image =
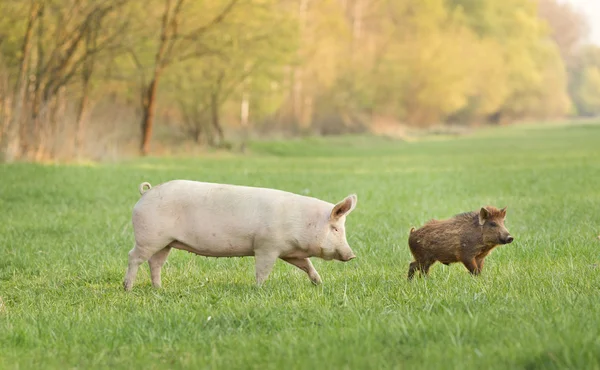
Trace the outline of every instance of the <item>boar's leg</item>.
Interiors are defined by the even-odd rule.
[[[156,288],[161,288],[161,269],[167,258],[172,247],[167,246],[154,254],[148,261],[150,268],[152,285]]]
[[[293,265],[306,272],[313,284],[317,285],[322,283],[320,276],[312,264],[309,258],[281,258],[285,261]]]
[[[422,275],[427,276],[429,272],[430,267],[436,262],[434,261],[426,261],[420,265],[420,270],[422,274]]]
[[[462,262],[472,275],[479,275],[480,271],[479,269],[475,258],[471,258],[471,259],[466,258],[462,260]]]
[[[481,273],[483,269],[484,264],[485,256],[479,256],[481,257],[476,257],[476,261],[478,272]]]
[[[271,251],[255,251],[255,259],[256,281],[256,285],[260,286],[266,281],[278,257],[279,256]]]
[[[417,262],[411,262],[409,266],[408,275],[408,280],[412,280],[413,277],[416,270],[418,270],[418,266]]]
[[[428,261],[422,262],[414,261],[416,262],[412,262],[409,266],[408,278],[410,281],[413,277],[416,270],[420,271],[421,275],[426,276],[427,276],[430,268],[433,264],[436,261]]]

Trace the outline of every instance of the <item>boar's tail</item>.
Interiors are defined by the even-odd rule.
[[[139,188],[138,188],[141,195],[142,195],[148,190],[144,190],[145,186],[146,188],[147,186],[149,191],[152,187],[150,183],[146,182],[142,182],[139,186]]]

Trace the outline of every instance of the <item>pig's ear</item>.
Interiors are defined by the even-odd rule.
[[[507,207],[506,206],[500,210],[500,213],[503,219],[504,217],[505,219],[506,215]]]
[[[343,216],[348,214],[356,207],[357,201],[357,194],[351,194],[343,200],[334,206],[330,216],[330,220],[336,220]]]
[[[482,225],[483,225],[490,215],[488,210],[484,207],[483,206],[480,210],[479,215],[479,224]]]

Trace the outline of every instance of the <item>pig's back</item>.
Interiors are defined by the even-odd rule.
[[[162,226],[174,231],[172,237],[179,240],[186,240],[195,245],[193,239],[208,235],[217,238],[223,235],[238,242],[266,235],[276,237],[290,228],[291,224],[301,221],[306,213],[323,212],[333,207],[333,205],[315,198],[307,197],[275,189],[211,183],[186,180],[174,180],[155,187],[145,193],[136,206],[138,212],[142,214],[153,214],[163,218]]]
[[[274,212],[279,216],[281,211],[305,208],[312,208],[319,207],[323,209],[333,207],[330,203],[314,198],[304,196],[276,189],[204,182],[185,180],[173,180],[154,189],[158,191],[156,197],[170,199],[181,208],[205,209],[213,214],[226,213],[231,211],[252,213],[260,212],[263,217]]]

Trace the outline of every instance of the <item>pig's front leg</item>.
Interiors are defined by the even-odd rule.
[[[285,261],[299,268],[307,273],[311,281],[316,285],[321,284],[321,279],[318,273],[312,264],[309,258],[281,258]]]
[[[255,252],[255,259],[256,281],[256,285],[260,286],[266,281],[275,263],[278,258],[278,253],[271,250],[259,250]]]

